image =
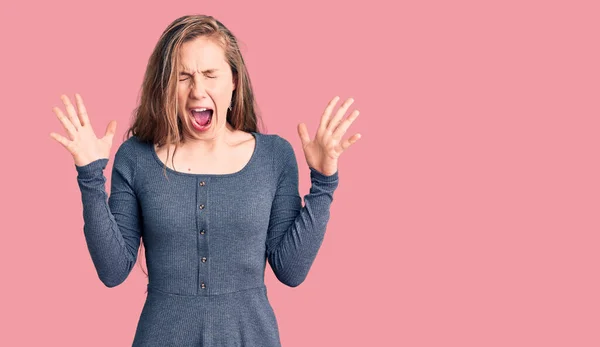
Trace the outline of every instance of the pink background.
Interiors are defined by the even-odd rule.
[[[277,133],[293,143],[300,166],[301,195],[308,193],[309,175],[296,130],[298,122],[306,122],[312,135],[327,101],[334,96],[353,97],[361,114],[351,130],[364,136],[340,158],[340,180],[325,241],[305,283],[295,289],[284,286],[267,267],[267,285],[284,346],[600,346],[600,218],[600,143],[599,8],[596,1],[423,1],[405,2],[371,1],[355,3],[322,0],[294,2],[167,1],[154,6],[145,1],[94,3],[76,1],[3,3],[0,14],[3,137],[1,274],[1,346],[130,346],[145,297],[146,278],[137,264],[125,283],[109,290],[98,279],[85,244],[80,196],[72,157],[48,133],[63,131],[51,108],[61,105],[59,94],[82,94],[97,134],[103,134],[110,119],[119,121],[108,171],[136,102],[149,55],[164,28],[178,16],[197,13],[213,15],[231,29],[240,40],[268,133]]]

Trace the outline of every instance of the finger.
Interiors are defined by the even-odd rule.
[[[111,143],[112,143],[116,130],[117,123],[115,120],[111,120],[107,126],[104,138]]]
[[[79,118],[80,121],[82,126],[89,125],[89,118],[81,96],[80,95],[76,93],[75,95]]]
[[[70,120],[75,128],[75,129],[79,129],[81,126],[81,124],[77,116],[77,115],[76,111],[74,107],[71,103],[69,98],[65,94],[61,95],[61,100],[62,100],[64,104]]]
[[[68,150],[70,151],[70,141],[68,140],[64,137],[56,133],[52,132],[51,134],[50,132],[50,136],[62,145]]]
[[[355,101],[351,98],[348,98],[342,105],[338,110],[335,115],[329,122],[327,126],[327,130],[333,132],[351,104]]]
[[[361,138],[361,135],[358,133],[356,134],[342,142],[342,148],[344,151]]]
[[[328,104],[324,111],[322,115],[317,134],[321,134],[327,127],[331,113],[335,105],[338,101],[340,99],[339,96],[335,96]]]
[[[298,133],[303,147],[307,145],[310,141],[310,137],[305,123],[300,123],[298,126]]]
[[[359,111],[355,110],[345,120],[341,122],[332,135],[333,138],[340,139],[346,132],[349,127],[359,115]]]
[[[52,109],[63,126],[68,135],[70,136],[72,140],[77,132],[77,130],[72,123],[63,113],[58,107],[53,107],[53,109]]]

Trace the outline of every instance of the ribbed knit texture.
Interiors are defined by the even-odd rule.
[[[112,171],[110,196],[106,194],[104,172],[109,159],[99,159],[84,166],[76,166],[78,183],[82,194],[85,239],[99,278],[107,287],[114,287],[126,280],[136,262],[141,236],[144,243],[149,280],[148,293],[135,334],[133,346],[280,347],[278,324],[268,299],[263,277],[267,261],[277,278],[286,285],[296,287],[305,280],[324,238],[334,192],[338,185],[338,172],[328,177],[310,167],[311,187],[302,204],[298,186],[298,165],[292,145],[280,135],[253,133],[256,141],[253,156],[242,170],[229,174],[198,174],[178,172],[168,168],[165,178],[162,164],[151,143],[144,143],[134,136],[122,143],[116,152]]]

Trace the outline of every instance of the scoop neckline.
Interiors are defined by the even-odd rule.
[[[259,137],[257,132],[248,132],[253,135],[255,139],[255,143],[254,147],[253,152],[249,160],[241,169],[237,171],[232,173],[220,174],[215,173],[211,174],[207,173],[188,173],[184,172],[176,171],[165,165],[159,157],[154,148],[154,144],[150,142],[150,149],[154,158],[158,163],[160,165],[161,169],[166,167],[166,171],[175,174],[184,176],[195,177],[229,177],[237,175],[243,173],[254,162],[257,155],[259,144]]]

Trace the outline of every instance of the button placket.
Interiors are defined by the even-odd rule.
[[[199,290],[206,290],[209,279],[209,270],[207,261],[209,247],[208,242],[208,237],[204,236],[208,229],[208,218],[207,214],[208,196],[208,188],[210,179],[200,178],[197,182],[197,215],[198,221],[197,226],[199,230],[198,243],[198,257],[199,261],[198,266],[198,285]]]

